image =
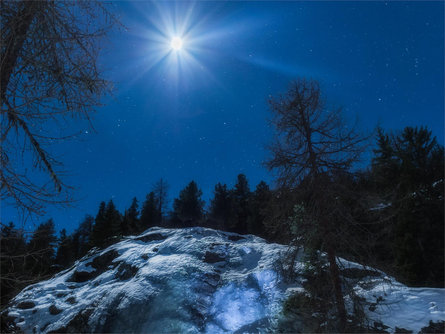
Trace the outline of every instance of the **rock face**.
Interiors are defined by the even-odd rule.
[[[93,250],[71,268],[46,281],[28,287],[16,297],[9,311],[9,316],[15,317],[16,324],[26,332],[132,332],[157,333],[188,332],[192,333],[234,331],[252,324],[267,325],[272,316],[278,312],[283,295],[278,276],[273,268],[284,246],[265,243],[262,239],[252,236],[242,236],[201,228],[174,230],[152,228],[140,236],[129,238],[103,250]]]
[[[280,274],[280,259],[287,246],[266,243],[263,239],[253,236],[244,236],[196,227],[184,229],[167,229],[153,228],[138,236],[130,237],[103,250],[94,249],[72,267],[49,280],[27,287],[11,303],[4,315],[26,333],[96,332],[141,333],[181,333],[264,332],[273,327],[281,311],[283,300],[293,291],[302,289],[298,280],[292,284],[285,283]],[[394,281],[385,289],[383,285],[385,281],[384,274],[363,270],[360,266],[340,259],[345,271],[344,277],[353,276],[357,283],[357,292],[373,306],[370,311],[376,320],[385,322],[384,316],[393,322],[388,326],[410,328],[408,323],[396,322],[398,312],[407,318],[407,308],[416,292]],[[417,300],[416,308],[422,309],[423,319],[415,319],[427,327],[429,320],[445,319],[443,289],[422,289],[423,297]],[[404,302],[403,307],[393,308],[397,313],[385,309],[383,302],[375,302],[379,295],[392,302],[390,290]],[[369,288],[363,288],[368,282]]]

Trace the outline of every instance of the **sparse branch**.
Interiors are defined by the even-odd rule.
[[[1,2],[2,43],[1,50],[1,183],[1,199],[8,201],[23,211],[33,214],[40,214],[47,203],[63,203],[67,204],[71,201],[70,188],[63,183],[61,164],[51,152],[50,147],[55,140],[64,140],[68,137],[62,133],[61,127],[67,124],[71,118],[82,118],[88,122],[87,126],[91,126],[90,114],[99,106],[101,97],[109,91],[109,83],[102,78],[102,74],[97,64],[101,40],[117,21],[105,4],[98,1],[6,1]],[[45,181],[37,181],[34,171],[23,163],[23,156],[34,159],[35,166],[48,175],[53,187]]]
[[[345,231],[346,223],[352,224],[354,219],[349,207],[343,203],[347,198],[348,189],[342,186],[341,175],[349,173],[350,168],[356,163],[364,149],[367,138],[362,136],[353,128],[347,128],[342,117],[341,109],[329,109],[322,95],[319,84],[315,81],[302,79],[292,83],[286,94],[270,100],[270,108],[273,114],[271,122],[276,130],[275,142],[269,147],[272,156],[265,164],[269,169],[277,171],[279,184],[284,188],[293,189],[298,193],[302,204],[295,203],[299,208],[296,220],[298,224],[294,241],[301,243],[308,251],[315,246],[317,250],[326,252],[329,265],[329,272],[340,324],[338,328],[341,332],[347,328],[347,315],[343,297],[342,284],[336,259],[337,254],[341,246],[342,235]]]

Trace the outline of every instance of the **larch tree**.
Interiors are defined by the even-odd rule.
[[[42,214],[47,203],[67,204],[71,199],[71,189],[63,183],[61,164],[50,150],[55,141],[78,136],[85,128],[66,134],[66,129],[73,118],[82,118],[87,120],[87,129],[91,128],[90,116],[92,111],[100,105],[100,99],[109,89],[109,84],[103,77],[98,65],[98,55],[102,47],[101,42],[116,20],[105,4],[99,1],[7,1],[1,1],[1,90],[1,143],[0,198],[25,214]]]
[[[295,212],[298,223],[298,240],[305,249],[313,247],[327,254],[330,279],[339,321],[339,331],[344,330],[347,324],[347,317],[339,268],[336,259],[342,232],[340,223],[346,218],[348,207],[341,205],[343,192],[337,180],[337,175],[348,172],[352,165],[357,162],[364,149],[365,139],[352,127],[348,127],[344,121],[341,110],[328,108],[324,99],[318,82],[311,80],[301,79],[292,83],[286,94],[270,99],[269,103],[273,116],[271,122],[276,131],[275,140],[270,146],[271,158],[265,163],[268,168],[277,172],[279,185],[302,192],[301,203],[295,203],[296,207]]]
[[[27,256],[26,236],[24,235],[23,231],[16,229],[13,223],[6,225],[0,223],[1,227],[0,232],[0,289],[1,293],[0,300],[0,309],[4,308],[12,297],[25,286],[34,282],[34,281],[27,272],[24,267]]]

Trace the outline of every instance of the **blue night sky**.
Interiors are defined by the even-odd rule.
[[[81,129],[84,133],[78,139],[58,144],[52,148],[69,173],[64,182],[75,187],[76,204],[70,209],[47,207],[47,215],[27,223],[32,226],[53,216],[58,229],[65,227],[70,232],[77,227],[86,213],[95,215],[100,201],[112,199],[122,213],[136,196],[141,203],[157,179],[164,178],[169,184],[170,203],[188,182],[195,180],[203,191],[206,202],[212,195],[214,186],[218,181],[233,186],[239,173],[246,173],[252,190],[261,179],[273,184],[273,176],[260,164],[269,156],[265,147],[273,134],[268,125],[268,97],[285,92],[291,79],[305,77],[319,80],[330,104],[343,107],[346,115],[352,119],[357,115],[362,129],[371,131],[378,124],[389,130],[418,125],[427,125],[443,144],[444,136],[444,2],[248,2],[165,2],[161,3],[120,1],[112,4],[126,28],[111,34],[100,58],[107,78],[114,82],[114,94],[104,99],[104,105],[93,115],[94,133],[83,121],[73,120],[73,129]],[[184,38],[183,50],[175,51],[169,49],[170,40],[175,34]],[[13,209],[5,206],[2,210],[3,221],[19,221]]]

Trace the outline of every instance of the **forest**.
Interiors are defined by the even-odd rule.
[[[383,301],[406,304],[426,321],[415,330],[440,332],[443,328],[444,244],[444,148],[439,124],[443,117],[443,53],[436,46],[443,38],[443,3],[310,3],[302,2],[226,3],[196,2],[1,1],[1,106],[0,195],[2,210],[0,237],[1,332],[120,332],[124,331],[209,332],[293,332],[385,332],[389,327],[370,317],[382,316]],[[83,219],[70,219],[69,208],[79,194]],[[365,130],[352,120],[359,114],[374,131]],[[389,295],[372,294],[383,286],[395,287]],[[408,332],[403,321],[393,324],[393,332]],[[31,232],[28,217],[41,223]],[[178,193],[169,192],[184,182],[190,182]],[[209,200],[202,195],[216,182]],[[125,197],[129,204],[124,210],[118,201]],[[404,24],[393,24],[395,16]]]
[[[132,199],[130,207],[123,212],[117,210],[112,200],[102,201],[94,215],[88,214],[73,233],[68,236],[64,229],[57,236],[54,223],[51,219],[39,225],[32,233],[16,228],[13,222],[1,226],[1,250],[2,254],[1,271],[2,305],[6,305],[9,300],[25,286],[46,278],[57,272],[70,266],[94,247],[105,247],[129,235],[134,235],[154,226],[177,228],[200,226],[244,234],[255,234],[270,242],[289,243],[295,238],[295,203],[299,203],[302,195],[298,187],[294,189],[283,187],[272,188],[262,181],[252,189],[245,174],[238,174],[234,188],[230,188],[225,184],[216,183],[213,197],[208,205],[202,200],[202,193],[196,182],[191,181],[173,201],[171,211],[168,206],[168,183],[162,179],[156,183],[143,200]],[[444,286],[443,165],[443,148],[429,130],[424,127],[407,127],[402,131],[386,131],[379,128],[375,137],[375,147],[370,167],[339,176],[343,186],[355,195],[347,199],[348,205],[354,208],[355,224],[348,224],[349,232],[342,235],[342,242],[338,252],[343,257],[372,265],[394,275],[399,280],[409,285],[439,287]]]

